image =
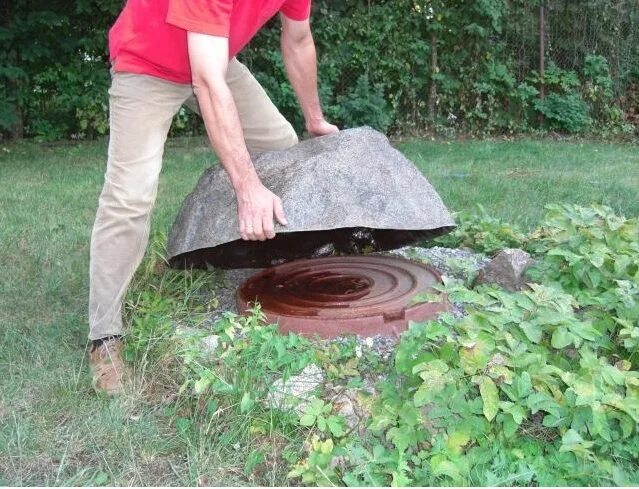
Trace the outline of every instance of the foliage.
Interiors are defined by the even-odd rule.
[[[611,101],[614,95],[613,88],[613,83],[606,58],[600,55],[590,54],[586,56],[584,63],[585,95],[586,99],[590,101],[593,107],[593,111],[597,113],[601,112]]]
[[[367,74],[362,74],[357,80],[353,89],[349,94],[339,96],[336,101],[337,108],[334,112],[335,117],[339,118],[347,127],[358,127],[364,125],[369,125],[380,131],[385,132],[390,125],[392,118],[386,101],[383,96],[382,86],[379,84],[372,87]]]
[[[473,214],[469,212],[460,212],[455,214],[456,228],[449,234],[431,241],[432,244],[449,247],[468,247],[480,252],[491,254],[503,249],[521,247],[525,240],[525,235],[518,227],[510,225],[497,218],[490,216],[482,206],[478,205],[479,214]]]
[[[107,92],[109,76],[105,47],[106,32],[121,7],[120,0],[101,2],[93,0],[76,0],[72,2],[57,0],[51,2],[18,0],[2,7],[3,18],[9,21],[0,27],[0,91],[5,101],[0,107],[0,131],[22,132],[49,140],[72,137],[91,137],[107,133]]]
[[[396,0],[331,2],[320,0],[314,2],[312,25],[318,53],[320,95],[327,115],[342,127],[368,124],[384,131],[407,132],[433,128],[450,133],[457,131],[476,133],[513,133],[539,129],[573,133],[589,130],[610,134],[634,132],[632,108],[620,96],[634,94],[630,68],[639,56],[635,27],[639,13],[631,0],[624,0],[614,8],[608,0],[594,0],[576,9],[562,0],[545,2],[554,22],[562,22],[586,8],[588,22],[596,24],[596,40],[602,51],[587,50],[568,36],[552,45],[548,66],[543,78],[535,74],[538,64],[528,54],[538,52],[538,2],[491,0],[473,2],[432,0]],[[35,136],[46,139],[99,137],[107,132],[107,92],[109,81],[106,34],[122,5],[121,0],[102,2],[87,0],[62,1],[20,0],[4,4],[0,11],[5,21],[0,27],[0,130],[3,134]],[[279,22],[269,22],[240,57],[249,66],[283,114],[300,130],[304,127],[293,91],[287,80],[279,49]],[[196,115],[181,110],[173,129],[173,134],[191,134],[203,131]],[[544,99],[538,98],[543,83],[547,93]],[[625,56],[615,41],[623,41]]]
[[[564,290],[573,295],[582,307],[586,307],[595,319],[600,330],[611,338],[609,348],[614,350],[614,345],[621,344],[631,353],[634,360],[639,348],[639,222],[636,218],[628,219],[618,216],[608,207],[548,206],[549,212],[542,227],[532,234],[531,249],[543,257],[531,276],[555,282]]]
[[[545,223],[530,236],[531,247],[543,258],[536,277],[549,284],[531,284],[528,291],[509,293],[483,286],[473,291],[457,282],[448,281],[443,289],[454,303],[464,303],[466,314],[461,319],[445,312],[437,320],[414,325],[402,336],[394,357],[394,370],[376,386],[380,393],[373,404],[364,437],[330,437],[330,448],[315,441],[306,460],[296,466],[290,475],[311,483],[327,481],[316,477],[324,472],[331,484],[379,486],[398,485],[538,485],[628,484],[636,481],[636,463],[639,458],[639,374],[627,351],[611,351],[610,332],[599,328],[599,317],[593,317],[578,297],[595,297],[590,277],[593,268],[609,279],[594,279],[603,288],[598,295],[605,295],[624,279],[639,285],[637,272],[636,221],[622,219],[604,208],[554,207],[550,207]],[[569,249],[579,250],[585,259],[565,261]],[[613,302],[604,312],[616,313],[617,304]],[[341,461],[342,471],[335,473],[336,459]],[[613,250],[602,250],[604,240]],[[599,260],[593,250],[606,256]],[[638,324],[637,316],[628,321]]]
[[[128,329],[127,346],[132,352],[135,380],[131,394],[118,401],[106,401],[93,395],[85,357],[88,232],[95,215],[95,200],[104,176],[105,141],[44,145],[20,141],[0,144],[0,179],[11,183],[0,188],[1,241],[0,258],[4,272],[0,278],[0,366],[2,407],[13,418],[0,429],[0,444],[11,457],[0,457],[0,479],[13,486],[94,485],[104,482],[113,485],[249,485],[287,485],[286,474],[307,459],[320,478],[322,470],[340,484],[349,471],[341,469],[344,457],[338,438],[330,454],[329,473],[322,467],[327,454],[310,458],[314,434],[324,443],[330,438],[315,428],[301,427],[298,415],[263,408],[259,400],[243,415],[240,406],[245,393],[215,395],[210,388],[197,397],[190,388],[177,393],[185,378],[181,357],[173,353],[184,337],[174,335],[177,326],[186,332],[201,329],[205,335],[220,311],[213,286],[219,278],[218,273],[164,269],[157,257],[163,248],[151,246],[127,303],[127,313],[136,326]],[[639,158],[634,145],[557,141],[501,140],[436,142],[428,139],[403,142],[400,147],[429,177],[450,208],[465,209],[481,201],[492,215],[524,225],[540,222],[540,207],[547,202],[607,202],[630,217],[639,215],[639,205],[631,183],[639,174]],[[168,229],[182,200],[212,161],[205,141],[169,140],[164,170],[168,185],[161,185],[152,227],[159,230]],[[359,359],[355,340],[323,350],[319,364],[326,373],[327,382],[346,382],[357,388],[358,376],[376,381],[393,367],[393,357],[385,359],[364,349]],[[528,473],[516,472],[497,446],[491,466],[493,484],[522,484]],[[613,463],[632,476],[624,483],[637,485],[635,460],[618,458]],[[331,393],[319,389],[315,396],[339,408]],[[524,177],[509,175],[515,165],[528,171]],[[220,349],[204,360],[212,370]],[[53,465],[41,461],[58,460],[69,445],[68,456]],[[566,458],[539,458],[537,466]],[[135,348],[138,327],[150,333],[140,333],[140,348]],[[582,465],[574,465],[575,474],[589,469]],[[535,452],[527,451],[525,457],[534,461]],[[623,477],[606,482],[624,484]],[[245,410],[255,397],[246,397]],[[614,364],[623,359],[607,355]],[[463,172],[467,180],[452,177]]]
[[[202,407],[199,415],[182,413],[175,421],[176,429],[188,439],[225,415],[245,416],[250,433],[261,434],[274,430],[307,443],[290,443],[288,478],[309,485],[403,486],[464,485],[619,485],[637,483],[639,452],[639,364],[636,357],[638,332],[639,253],[637,220],[619,217],[606,207],[548,206],[548,214],[539,227],[526,236],[484,213],[474,222],[466,217],[456,239],[486,251],[505,245],[521,244],[534,254],[537,263],[527,290],[512,293],[485,285],[472,289],[459,280],[446,279],[440,288],[453,303],[463,306],[464,314],[443,313],[435,320],[413,324],[401,337],[389,361],[382,362],[351,338],[327,343],[290,334],[280,336],[275,325],[266,325],[258,305],[242,317],[226,312],[216,322],[201,322],[192,334],[173,333],[173,353],[182,364],[181,395]],[[321,366],[327,381],[297,409],[268,403],[268,393],[276,378],[287,379],[311,363]],[[349,429],[330,393],[338,385],[358,393],[360,407],[366,414],[358,427]],[[167,310],[182,301],[162,303],[152,291],[133,312],[134,330],[143,331],[154,311],[167,318]],[[202,348],[202,340],[215,337],[214,350]],[[253,468],[264,461],[256,454],[247,463]],[[163,298],[174,294],[168,280]],[[194,289],[201,290],[203,283],[193,282]],[[170,326],[159,326],[162,331],[174,331]],[[192,292],[187,297],[203,297]]]
[[[560,132],[577,133],[584,131],[592,121],[588,116],[588,107],[578,95],[574,94],[560,95],[562,94],[553,93],[540,100],[536,100],[534,104],[535,109],[543,115],[549,127]]]

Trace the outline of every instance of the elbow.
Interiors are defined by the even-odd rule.
[[[202,97],[210,98],[214,94],[219,93],[223,84],[225,84],[224,78],[208,72],[193,71],[191,84],[195,95],[198,100]]]
[[[283,32],[281,39],[281,46],[282,52],[294,53],[305,49],[314,44],[313,38],[310,30],[309,30],[301,34],[300,33],[285,35]]]
[[[192,82],[191,80],[193,90],[196,96],[199,98],[200,94],[205,94],[209,92],[210,84],[209,80],[207,76],[200,72],[194,71],[192,74]]]

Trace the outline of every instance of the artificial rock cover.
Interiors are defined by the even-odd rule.
[[[342,130],[337,134],[306,140],[287,150],[264,152],[254,157],[253,162],[264,185],[281,198],[288,222],[286,227],[276,224],[277,237],[266,241],[242,241],[239,235],[236,200],[229,178],[220,165],[206,170],[193,191],[185,200],[171,230],[168,245],[169,262],[172,266],[206,268],[210,266],[225,268],[264,267],[295,259],[386,250],[397,248],[449,232],[454,226],[454,222],[438,194],[417,168],[398,151],[394,149],[384,135],[368,127]]]

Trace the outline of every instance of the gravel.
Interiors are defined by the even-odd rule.
[[[436,268],[442,275],[457,278],[466,281],[472,280],[477,274],[491,259],[483,254],[476,253],[472,250],[463,248],[451,248],[437,247],[425,248],[410,246],[387,252],[392,255],[400,256],[407,259],[415,261],[429,264]]]

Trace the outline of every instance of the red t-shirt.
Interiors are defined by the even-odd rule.
[[[309,17],[311,0],[129,0],[109,32],[109,47],[110,57],[115,71],[145,74],[184,84],[192,83],[187,44],[187,31],[229,38],[229,57],[235,56],[252,38],[263,25],[278,12],[294,20],[304,20]]]

